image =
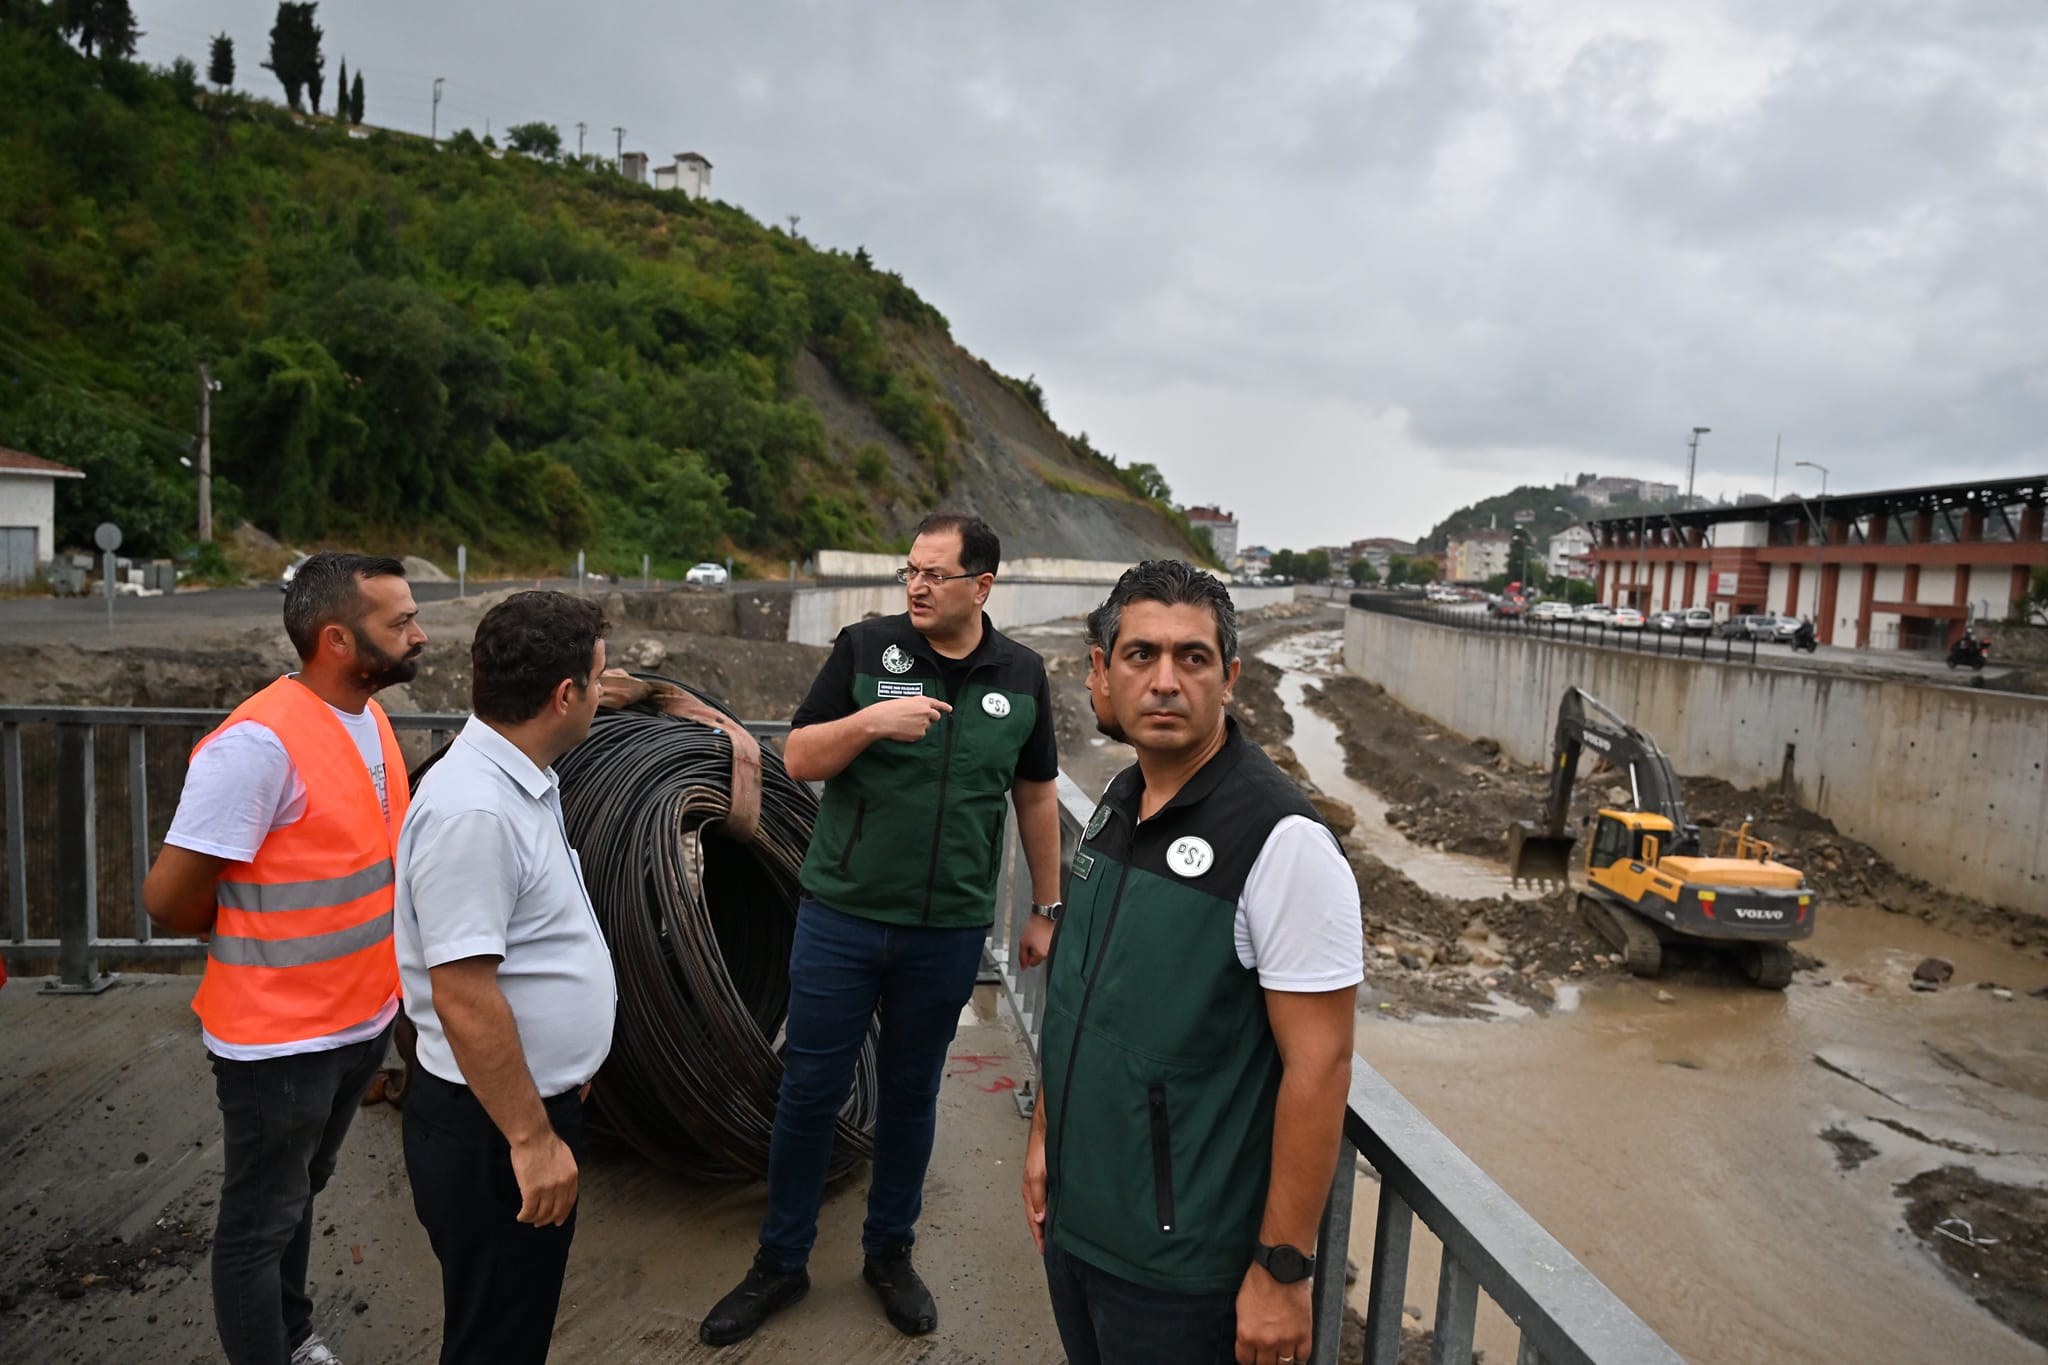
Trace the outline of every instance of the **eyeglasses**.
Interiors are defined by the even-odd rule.
[[[935,586],[950,580],[978,577],[980,575],[970,572],[948,574],[906,566],[896,569],[894,576],[898,583],[906,586],[921,581]]]

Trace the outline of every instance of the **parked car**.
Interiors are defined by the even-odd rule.
[[[1675,632],[1682,629],[1682,613],[1667,610],[1656,613],[1647,619],[1648,628],[1661,632]]]
[[[1604,604],[1595,603],[1581,607],[1576,614],[1576,618],[1592,625],[1602,625],[1610,623],[1614,615],[1615,609]]]
[[[1640,630],[1644,628],[1645,622],[1642,613],[1633,608],[1623,607],[1615,610],[1608,624],[1613,628],[1619,630]]]
[[[1685,609],[1682,615],[1682,629],[1689,633],[1711,633],[1714,627],[1713,613],[1708,608],[1695,608]]]
[[[1760,638],[1760,633],[1753,623],[1774,621],[1774,617],[1757,614],[1742,614],[1732,616],[1719,625],[1717,633],[1724,638]]]
[[[281,571],[279,586],[281,591],[288,591],[300,567],[310,558],[309,554],[301,553]]]
[[[1760,641],[1776,643],[1789,643],[1798,632],[1800,625],[1798,618],[1785,615],[1766,615],[1756,618],[1751,631]]]
[[[1567,603],[1556,601],[1546,601],[1535,604],[1528,614],[1531,620],[1566,620],[1573,616],[1572,608]]]
[[[726,585],[729,580],[729,574],[725,567],[719,564],[710,562],[701,562],[694,565],[686,572],[685,579],[686,583],[696,585]]]

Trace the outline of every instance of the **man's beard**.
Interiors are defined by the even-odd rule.
[[[374,692],[396,685],[410,682],[417,673],[423,645],[416,645],[403,656],[386,653],[352,626],[351,630],[357,654],[359,676],[367,691]]]

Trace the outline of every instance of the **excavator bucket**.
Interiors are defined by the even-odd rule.
[[[1533,821],[1519,821],[1509,827],[1508,836],[1511,879],[1516,886],[1527,883],[1547,888],[1562,888],[1568,885],[1572,854],[1577,838],[1572,834],[1549,835],[1541,832]]]

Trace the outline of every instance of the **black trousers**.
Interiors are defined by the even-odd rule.
[[[326,1187],[361,1098],[385,1056],[391,1032],[389,1026],[373,1039],[324,1051],[256,1061],[239,1061],[210,1056],[223,1123],[224,1171],[212,1257],[211,1280],[217,1330],[230,1365],[282,1365],[313,1332],[313,1303],[306,1286],[315,1197]]]
[[[414,1068],[404,1111],[404,1152],[415,1210],[442,1267],[445,1314],[441,1365],[539,1365],[547,1359],[576,1219],[574,1212],[561,1227],[538,1227],[517,1222],[521,1200],[507,1142],[471,1091]],[[579,1092],[572,1090],[544,1101],[551,1125],[581,1164],[584,1117]]]
[[[1043,1259],[1053,1313],[1069,1365],[1234,1365],[1236,1358],[1236,1292],[1185,1296],[1140,1286],[1075,1257],[1048,1240]]]

